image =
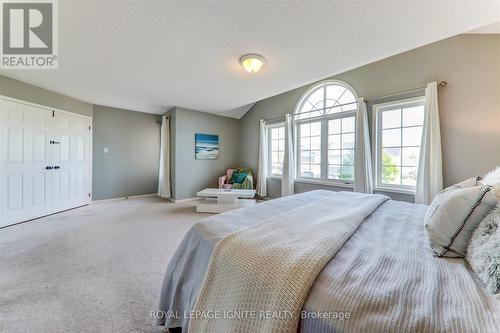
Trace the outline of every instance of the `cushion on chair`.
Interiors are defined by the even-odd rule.
[[[243,183],[248,174],[248,172],[236,170],[232,173],[231,181],[230,182],[234,184],[239,184]]]
[[[243,172],[247,172],[247,174],[253,177],[253,174],[251,169],[247,168],[239,168],[238,171]]]

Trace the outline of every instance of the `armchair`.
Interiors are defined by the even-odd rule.
[[[251,170],[247,168],[238,168],[236,169],[227,169],[226,174],[218,178],[218,182],[219,188],[234,189],[254,189],[253,182],[253,174]],[[233,171],[246,172],[248,173],[242,183],[233,183],[232,179]]]

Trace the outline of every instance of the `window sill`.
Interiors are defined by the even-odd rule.
[[[415,195],[415,190],[406,189],[402,189],[386,187],[374,187],[374,191],[386,192],[393,193],[404,194],[411,195]]]
[[[310,179],[306,179],[298,178],[300,179],[296,179],[293,181],[300,183],[313,184],[330,186],[335,187],[353,188],[353,184],[347,183],[343,183],[330,181],[318,180]],[[278,176],[267,176],[266,179],[277,180],[282,180],[282,177]]]
[[[353,184],[349,183],[345,183],[329,181],[319,180],[309,179],[297,178],[299,179],[295,179],[295,182],[311,184],[323,185],[335,187],[353,188]]]

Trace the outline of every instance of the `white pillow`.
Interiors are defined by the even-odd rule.
[[[442,191],[443,192],[453,188],[460,188],[477,186],[482,185],[486,185],[482,182],[482,178],[480,176],[476,176],[478,177],[468,179],[457,184],[451,186]]]
[[[481,184],[477,179],[475,183],[471,179],[456,185],[454,185],[444,190],[435,197],[427,212],[425,219],[425,227],[426,233],[435,256],[442,257],[464,257],[473,231],[488,213],[497,203],[497,199],[491,190],[490,186]],[[476,182],[479,186],[473,186]]]

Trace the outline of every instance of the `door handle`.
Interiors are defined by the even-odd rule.
[[[50,166],[46,166],[45,169],[47,170],[51,170],[55,167]]]
[[[60,169],[60,166],[55,166],[52,168],[56,169]]]
[[[52,140],[50,140],[49,143],[52,144],[60,144],[60,142]]]

